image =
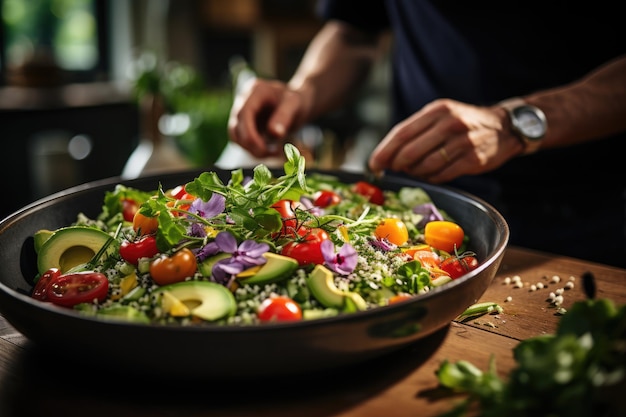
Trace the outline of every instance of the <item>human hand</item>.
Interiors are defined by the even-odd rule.
[[[289,132],[294,130],[298,127],[303,102],[300,93],[290,89],[284,82],[254,78],[241,88],[241,92],[236,96],[230,112],[228,124],[228,132],[231,140],[247,150],[256,157],[260,158],[277,155],[282,152],[282,143]]]
[[[522,151],[523,147],[520,141],[510,133],[506,111],[499,107],[479,107],[448,99],[440,99],[434,101],[395,126],[391,130],[374,150],[369,158],[369,168],[376,173],[386,169],[405,173],[433,183],[443,183],[464,175],[477,174],[495,169]]]

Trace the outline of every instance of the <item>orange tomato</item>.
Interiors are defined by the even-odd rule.
[[[191,250],[187,248],[183,248],[176,252],[170,256],[162,255],[150,263],[149,271],[152,278],[158,285],[165,285],[184,281],[185,278],[193,276],[197,270],[197,261],[195,256]]]
[[[389,298],[388,300],[388,304],[395,304],[401,302],[410,300],[413,296],[409,294],[404,293],[400,293]]]
[[[456,223],[449,221],[441,220],[443,221],[432,221],[426,224],[424,234],[425,243],[435,248],[452,254],[455,253],[455,249],[459,249],[463,243],[464,235],[464,230]]]
[[[158,217],[149,217],[140,213],[138,210],[133,217],[133,228],[137,234],[137,235],[141,236],[148,235],[156,233],[158,226]]]
[[[438,268],[440,264],[441,260],[440,256],[434,252],[430,250],[417,250],[413,255],[413,259],[419,261],[423,267],[429,269]]]
[[[380,239],[386,238],[390,242],[399,246],[403,245],[407,242],[409,237],[408,230],[404,222],[396,218],[384,218],[378,225],[375,230],[375,236]]]

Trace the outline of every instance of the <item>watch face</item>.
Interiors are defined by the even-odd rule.
[[[515,109],[515,125],[523,135],[530,139],[540,139],[545,133],[545,119],[531,108],[524,106]]]

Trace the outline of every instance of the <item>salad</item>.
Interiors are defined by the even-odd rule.
[[[331,175],[316,173],[305,174],[305,161],[295,146],[288,143],[285,147],[284,175],[276,176],[263,164],[256,166],[249,177],[241,170],[234,170],[225,182],[214,172],[204,172],[190,182],[171,189],[139,190],[120,184],[104,194],[102,212],[93,219],[80,212],[74,223],[56,230],[40,230],[34,235],[38,266],[32,297],[93,316],[146,323],[192,325],[245,325],[321,318],[379,307],[409,299],[458,278],[477,267],[479,262],[475,254],[467,250],[469,238],[461,227],[444,211],[437,207],[423,189],[407,187],[394,191],[384,190],[369,182],[344,183]]]

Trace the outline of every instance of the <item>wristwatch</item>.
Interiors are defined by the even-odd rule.
[[[523,154],[529,154],[538,150],[545,135],[547,130],[547,121],[545,115],[542,110],[534,106],[527,104],[522,98],[512,98],[499,103],[499,106],[503,108],[507,111],[510,118],[512,130],[516,137],[521,140],[524,146]]]

